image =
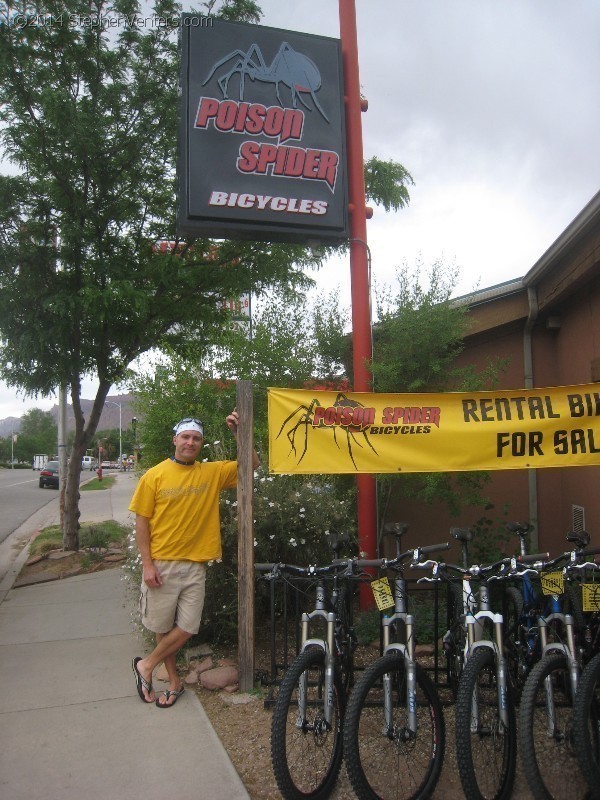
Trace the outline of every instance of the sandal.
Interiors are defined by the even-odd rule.
[[[175,705],[179,697],[183,694],[185,690],[184,685],[178,691],[167,690],[159,695],[155,703],[158,708],[170,708]],[[160,703],[159,700],[163,696],[168,701],[172,697],[176,698],[170,703]]]
[[[138,694],[142,701],[149,704],[155,701],[147,698],[144,694],[143,689],[145,689],[149,695],[152,690],[152,683],[147,681],[139,672],[137,668],[138,662],[142,660],[141,657],[135,657],[132,662],[132,668],[136,677],[136,687]]]

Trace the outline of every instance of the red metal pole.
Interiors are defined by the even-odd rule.
[[[350,258],[353,352],[354,391],[372,391],[371,376],[368,366],[372,356],[370,284],[366,221],[367,215],[364,180],[364,168],[356,16],[354,0],[339,0],[340,35],[344,73],[344,80],[350,220]],[[376,490],[374,476],[362,474],[357,476],[359,548],[369,558],[375,558],[377,554]],[[373,604],[372,596],[366,592],[361,597],[361,607],[365,608]]]

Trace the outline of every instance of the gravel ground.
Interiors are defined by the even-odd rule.
[[[276,800],[281,797],[276,785],[271,766],[270,747],[271,712],[270,707],[265,707],[266,690],[262,695],[243,696],[244,703],[224,694],[211,692],[199,688],[197,692],[203,706],[249,793],[252,800]],[[445,704],[444,710],[446,726],[446,751],[441,779],[433,796],[434,800],[459,800],[464,797],[457,770],[454,749],[454,706]],[[344,800],[355,797],[343,766],[338,785],[332,796],[333,800]],[[529,800],[532,796],[519,769],[512,797],[516,800]],[[261,657],[257,654],[257,669],[261,664]]]

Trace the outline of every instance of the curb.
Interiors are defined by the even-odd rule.
[[[0,585],[0,605],[3,603],[8,593],[13,587],[18,578],[20,573],[29,557],[30,547],[32,542],[40,531],[36,531],[28,540],[19,554],[11,564]]]

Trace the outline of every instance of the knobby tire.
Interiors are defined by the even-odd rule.
[[[590,792],[596,800],[600,800],[600,652],[587,665],[581,677],[578,687],[573,710],[573,726],[575,745],[575,750],[583,776],[587,781]]]
[[[507,701],[508,727],[502,725],[498,706],[499,702],[496,675],[496,659],[493,651],[487,647],[476,650],[468,659],[461,676],[456,703],[456,746],[458,767],[463,790],[468,800],[504,800],[511,797],[516,769],[516,720],[510,684],[507,684]],[[477,699],[478,714],[476,730],[471,730],[471,712],[474,695]]]
[[[324,689],[325,655],[321,648],[311,647],[298,655],[287,671],[281,684],[273,711],[271,735],[271,753],[273,770],[279,790],[285,800],[322,800],[330,795],[338,776],[342,759],[342,729],[344,705],[344,692],[337,673],[334,682],[333,715],[330,728],[326,725],[324,717]],[[298,690],[300,678],[306,672],[308,677],[306,719],[298,720]]]
[[[406,672],[404,658],[400,653],[391,653],[379,659],[368,667],[357,681],[350,696],[346,711],[344,727],[344,749],[348,774],[353,788],[359,800],[414,800],[431,797],[441,773],[445,747],[445,729],[442,707],[435,687],[423,669],[417,665],[417,732],[415,736],[408,732],[406,706]],[[392,674],[393,721],[391,729],[387,731],[384,717],[382,679],[385,674]]]
[[[533,667],[524,687],[521,700],[519,727],[519,745],[525,776],[535,800],[569,800],[585,797],[587,790],[586,782],[580,772],[575,752],[573,733],[573,703],[568,662],[564,654],[550,652]],[[554,723],[549,726],[546,681],[551,685],[554,699]]]

